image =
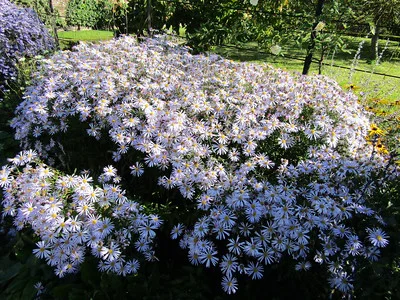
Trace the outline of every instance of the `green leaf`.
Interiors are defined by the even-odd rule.
[[[94,287],[95,288],[99,286],[98,283],[101,279],[100,273],[97,269],[96,266],[96,262],[92,259],[86,259],[88,260],[84,262],[81,267],[81,278],[83,282],[88,284]]]
[[[53,287],[52,293],[55,299],[70,299],[70,297],[74,297],[74,295],[83,293],[84,295],[84,291],[81,285],[77,284],[66,284],[58,286],[54,288]]]
[[[3,257],[0,261],[0,265],[3,267],[0,270],[0,284],[2,284],[8,281],[17,275],[20,271],[23,265],[22,264],[18,262],[12,261],[7,257]]]
[[[9,299],[21,299],[21,294],[26,285],[26,283],[29,278],[29,276],[26,268],[24,267],[11,281],[9,285],[7,287],[3,292],[4,294],[2,295],[6,295],[9,296]]]
[[[27,282],[26,283],[25,287],[23,290],[22,294],[21,299],[33,299],[35,296],[37,292],[37,291],[34,286],[37,282],[37,280],[36,279],[32,279]]]

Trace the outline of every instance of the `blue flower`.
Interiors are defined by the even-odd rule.
[[[388,237],[385,232],[381,229],[379,228],[376,228],[372,229],[367,229],[367,232],[369,232],[368,237],[370,241],[374,246],[379,247],[385,247],[389,242],[387,238],[389,238]]]

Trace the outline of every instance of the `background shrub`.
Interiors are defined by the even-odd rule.
[[[14,0],[10,1],[12,2],[19,6],[28,7],[34,10],[38,15],[40,19],[49,29],[52,25],[53,27],[53,18],[49,4],[49,1],[45,0]],[[56,25],[59,27],[63,27],[63,23],[66,20],[59,17],[60,13],[57,9],[53,8],[53,12],[56,16]]]
[[[4,98],[4,94],[8,89],[10,84],[16,80],[18,76],[18,60],[24,57],[32,57],[54,49],[55,47],[54,40],[38,16],[32,9],[19,7],[7,0],[0,0],[0,21],[2,25],[0,29],[0,99]]]
[[[66,21],[69,26],[77,26],[79,30],[80,27],[99,28],[105,28],[108,22],[111,22],[112,14],[112,10],[108,1],[86,0],[70,0],[68,4],[66,12]]]

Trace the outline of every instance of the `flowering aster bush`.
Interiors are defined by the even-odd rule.
[[[0,0],[0,23],[2,24],[0,28],[0,101],[1,99],[1,93],[4,93],[8,83],[15,80],[18,74],[17,69],[17,63],[19,59],[25,56],[34,56],[42,53],[47,50],[53,50],[55,46],[54,40],[46,28],[37,15],[32,9],[28,8],[19,7],[13,3],[7,0]]]
[[[262,277],[264,269],[286,257],[291,257],[297,262],[296,271],[308,270],[315,264],[326,265],[331,287],[345,293],[351,292],[358,260],[377,260],[382,247],[386,247],[389,238],[382,228],[385,222],[367,201],[380,184],[399,175],[389,158],[378,154],[374,143],[367,143],[370,122],[353,94],[342,91],[336,83],[325,77],[309,77],[294,75],[263,65],[235,63],[217,56],[191,55],[187,49],[160,37],[139,43],[133,36],[119,39],[95,45],[81,44],[72,51],[58,53],[50,59],[44,60],[33,85],[28,89],[12,123],[23,148],[32,147],[51,164],[56,157],[65,162],[61,137],[67,136],[73,120],[78,119],[80,124],[92,138],[112,141],[115,165],[122,161],[129,164],[131,176],[140,176],[148,169],[159,168],[158,184],[164,188],[178,190],[183,197],[195,204],[193,212],[199,218],[192,224],[174,224],[171,234],[172,239],[180,238],[180,247],[187,249],[190,262],[195,265],[218,266],[223,273],[222,286],[227,293],[235,293],[238,287],[238,275],[245,274],[256,280]]]
[[[102,271],[106,271],[124,275],[136,273],[139,267],[139,261],[135,258],[131,258],[126,252],[132,253],[133,246],[150,261],[155,259],[152,242],[155,236],[155,232],[162,223],[157,215],[146,215],[138,203],[127,198],[123,189],[112,181],[117,181],[116,170],[110,166],[106,167],[101,177],[102,186],[95,186],[89,174],[75,175],[64,175],[37,160],[37,154],[33,151],[23,151],[13,159],[9,165],[3,166],[0,172],[0,186],[3,190],[3,216],[9,215],[14,217],[14,224],[19,231],[30,226],[38,240],[33,253],[39,258],[45,259],[50,266],[54,266],[56,274],[61,277],[68,273],[75,273],[86,256],[88,251],[100,260],[98,268]]]

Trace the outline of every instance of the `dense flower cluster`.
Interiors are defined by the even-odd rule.
[[[55,46],[53,39],[44,25],[39,19],[38,15],[31,9],[19,7],[8,0],[0,0],[0,88],[0,93],[4,92],[6,88],[7,82],[15,80],[18,74],[16,66],[18,59],[27,56],[34,56],[42,53],[47,50],[53,50]]]
[[[93,179],[87,174],[66,176],[38,161],[36,152],[29,150],[21,153],[11,160],[11,163],[0,170],[0,186],[3,190],[3,216],[9,215],[14,217],[14,224],[19,231],[25,228],[31,228],[39,240],[33,252],[38,258],[45,259],[49,265],[54,266],[56,274],[61,277],[68,273],[75,273],[83,261],[88,251],[99,260],[99,270],[125,275],[138,272],[139,262],[136,258],[129,258],[124,252],[132,253],[133,246],[150,261],[155,259],[152,243],[156,232],[162,222],[157,215],[147,215],[143,212],[143,208],[136,202],[128,199],[121,187],[113,183],[117,177],[116,170],[110,166],[106,167],[101,178],[104,183],[101,187],[93,185]]]
[[[370,127],[369,121],[353,94],[342,91],[338,85],[327,78],[298,76],[263,65],[230,62],[218,56],[193,56],[184,48],[171,43],[164,38],[148,39],[141,44],[132,36],[96,45],[81,44],[72,52],[62,52],[45,61],[33,86],[28,89],[12,123],[23,146],[28,149],[33,137],[35,150],[45,157],[57,151],[61,141],[54,142],[57,134],[68,132],[70,117],[78,117],[87,129],[87,134],[97,139],[108,138],[115,143],[114,160],[126,159],[129,152],[138,151],[145,154],[143,161],[129,161],[132,175],[139,176],[149,167],[157,167],[169,174],[159,178],[159,184],[168,189],[178,189],[184,198],[194,201],[201,216],[195,224],[176,224],[171,234],[173,239],[180,237],[180,247],[187,249],[190,263],[219,267],[224,275],[222,285],[226,292],[233,293],[237,290],[237,274],[246,274],[255,280],[262,277],[265,266],[278,262],[284,257],[291,257],[297,261],[296,270],[308,270],[313,263],[325,264],[331,275],[330,285],[345,293],[350,292],[357,258],[377,260],[380,249],[388,244],[388,237],[380,227],[384,222],[368,205],[367,200],[376,186],[375,178],[384,178],[383,171],[390,176],[399,176],[383,157],[375,153],[374,144],[368,144],[365,138]],[[101,136],[106,131],[109,137]]]

